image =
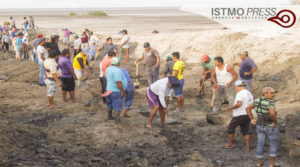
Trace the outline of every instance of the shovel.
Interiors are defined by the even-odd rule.
[[[211,109],[212,110],[214,106],[215,97],[216,91],[217,90],[213,89],[213,94],[210,106],[209,106]]]
[[[134,86],[135,88],[139,88],[140,84],[139,79],[138,69],[139,63],[135,62],[136,66],[136,81],[134,82]]]
[[[99,55],[99,53],[97,53],[94,59],[92,66],[90,70],[91,70],[91,73],[95,72],[94,71],[94,66],[97,59]]]

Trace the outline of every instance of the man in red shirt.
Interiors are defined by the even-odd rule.
[[[89,41],[88,36],[86,32],[86,30],[83,30],[83,32],[81,36],[82,45],[81,43],[81,45],[82,49],[87,48],[89,48],[88,43],[88,39]]]
[[[111,49],[108,53],[108,54],[100,63],[100,80],[102,88],[102,93],[103,95],[106,91],[107,82],[106,77],[106,73],[105,73],[107,68],[109,67],[111,63],[111,59],[116,56],[115,52],[112,50]],[[103,102],[106,103],[106,99],[107,98],[103,97]]]

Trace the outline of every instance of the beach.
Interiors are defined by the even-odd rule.
[[[145,97],[147,86],[144,64],[140,65],[141,84],[140,88],[135,90],[135,97],[133,107],[129,112],[130,117],[122,119],[120,123],[111,122],[106,120],[107,115],[106,106],[102,103],[100,95],[99,68],[99,60],[95,61],[94,72],[89,75],[88,83],[90,90],[86,91],[76,87],[76,95],[80,95],[79,99],[81,103],[73,104],[70,100],[66,103],[62,101],[60,87],[55,97],[56,106],[55,110],[47,108],[46,88],[38,85],[38,77],[39,69],[38,65],[31,61],[16,62],[12,55],[0,53],[0,76],[6,76],[8,79],[0,79],[0,166],[177,166],[205,166],[255,166],[255,150],[256,136],[254,130],[251,139],[250,152],[245,153],[243,149],[244,141],[240,131],[236,133],[236,147],[232,150],[222,149],[227,139],[226,129],[232,113],[225,112],[216,117],[210,115],[209,104],[212,96],[211,83],[205,82],[207,96],[199,102],[196,102],[202,70],[200,62],[201,56],[205,53],[212,57],[222,56],[229,65],[240,61],[238,54],[246,50],[258,66],[253,83],[253,94],[256,98],[261,96],[261,89],[266,86],[271,86],[278,90],[275,100],[281,129],[278,160],[282,167],[297,167],[300,154],[299,140],[300,102],[300,32],[300,25],[298,21],[292,30],[277,37],[267,38],[262,38],[231,30],[205,17],[173,9],[117,10],[103,10],[109,15],[105,17],[93,17],[87,16],[88,11],[83,9],[42,11],[38,10],[18,11],[0,11],[0,22],[8,21],[10,16],[14,17],[18,27],[22,22],[22,16],[33,16],[38,27],[37,33],[43,33],[47,39],[52,35],[58,35],[63,36],[62,28],[69,28],[71,32],[80,34],[85,27],[94,32],[100,40],[99,46],[103,44],[108,37],[112,37],[114,43],[119,46],[121,42],[120,30],[127,29],[130,37],[130,65],[121,64],[121,67],[127,68],[131,76],[135,77],[135,68],[134,61],[143,54],[143,42],[150,42],[152,47],[159,51],[161,60],[160,77],[164,68],[165,54],[179,51],[186,65],[185,76],[186,83],[184,88],[185,98],[185,112],[177,114],[175,99],[170,105],[167,120],[167,129],[161,129],[158,115],[154,120],[151,132],[145,128],[149,112]],[[75,12],[77,16],[69,16],[69,12]],[[61,50],[66,47],[60,42]],[[153,30],[160,31],[153,35]]]

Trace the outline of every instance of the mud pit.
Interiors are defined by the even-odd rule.
[[[130,117],[122,119],[120,123],[105,120],[107,116],[105,106],[99,98],[94,98],[100,95],[100,85],[96,73],[92,74],[89,80],[90,91],[76,90],[77,95],[82,104],[62,103],[61,98],[61,90],[56,93],[55,100],[58,106],[54,111],[47,108],[46,88],[37,86],[38,66],[32,62],[18,62],[10,59],[0,62],[1,75],[7,76],[8,80],[0,84],[0,128],[1,132],[0,139],[0,166],[68,166],[72,167],[79,166],[161,166],[165,167],[174,166],[247,166],[251,167],[255,165],[255,150],[256,136],[253,132],[251,150],[248,154],[244,150],[244,141],[239,131],[237,130],[236,144],[233,150],[222,149],[227,142],[226,123],[221,121],[216,124],[207,124],[206,114],[210,111],[208,107],[211,92],[208,92],[207,97],[198,103],[194,102],[198,90],[188,85],[185,91],[185,113],[175,113],[176,105],[175,101],[171,104],[167,118],[168,127],[164,130],[160,128],[160,121],[156,115],[154,122],[153,131],[147,130],[145,126],[149,113],[149,109],[144,98],[145,86],[146,82],[142,79],[143,85],[136,92],[133,108],[129,113]],[[287,151],[280,147],[279,152],[279,161],[282,166],[297,166],[297,160],[288,156]],[[221,119],[228,120],[231,114],[222,114]],[[130,74],[134,74],[134,68],[130,67]],[[93,99],[90,107],[84,106]],[[142,65],[142,75],[145,70]],[[194,68],[187,68],[188,72]]]

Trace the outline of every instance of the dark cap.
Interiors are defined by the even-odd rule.
[[[24,35],[23,32],[20,31],[16,34],[19,36]]]
[[[150,47],[150,43],[149,42],[145,42],[144,44],[144,48],[149,48]]]

